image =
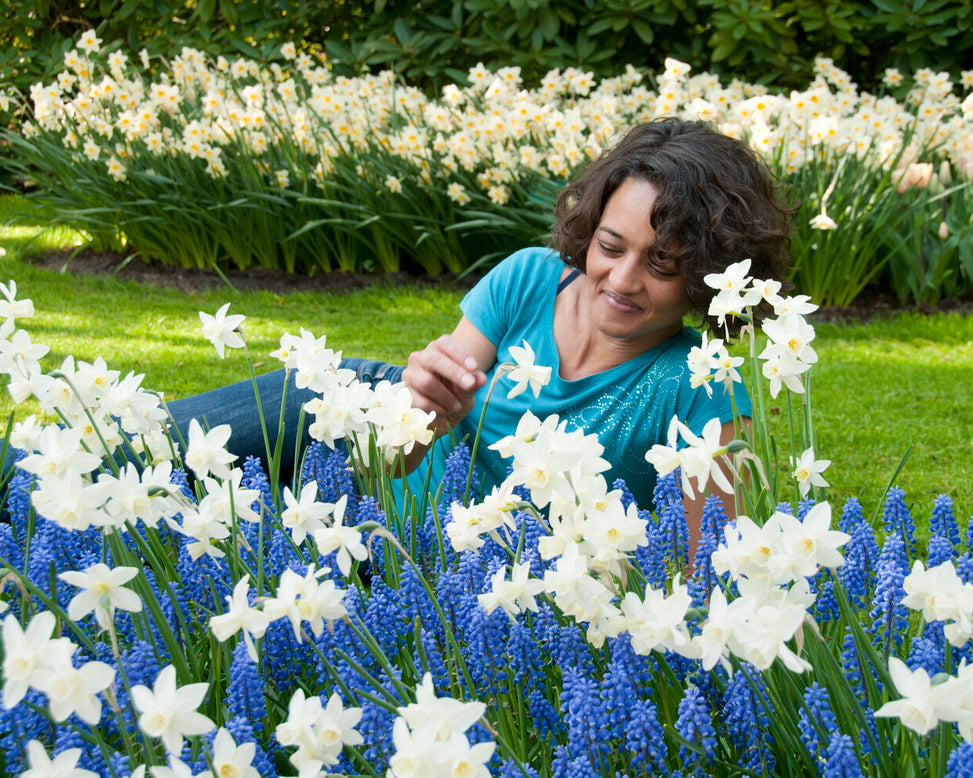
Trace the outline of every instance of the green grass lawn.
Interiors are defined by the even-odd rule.
[[[41,235],[36,227],[33,233],[0,232],[0,280],[16,279],[21,296],[33,299],[38,315],[25,325],[35,342],[50,344],[49,368],[69,354],[87,361],[101,355],[115,370],[145,373],[145,386],[165,391],[167,398],[183,396],[247,377],[243,353],[231,351],[223,362],[201,335],[198,311],[214,312],[223,302],[231,302],[230,312],[246,314],[245,332],[259,372],[277,367],[266,355],[278,345],[279,335],[305,327],[348,355],[372,357],[401,363],[410,352],[455,325],[461,292],[379,286],[346,294],[298,294],[278,295],[218,289],[191,294],[103,278],[81,277],[37,269],[22,261],[22,255],[72,238],[65,232]],[[876,509],[889,478],[911,446],[912,452],[896,483],[905,489],[917,519],[928,517],[934,497],[943,492],[953,496],[962,526],[973,509],[973,409],[969,400],[973,377],[973,318],[957,314],[924,316],[909,314],[887,320],[851,325],[820,324],[815,345],[821,360],[811,373],[819,457],[834,460],[826,475],[832,500],[840,505],[848,496],[858,496],[868,512]],[[8,396],[0,396],[0,410],[5,416],[12,408]]]

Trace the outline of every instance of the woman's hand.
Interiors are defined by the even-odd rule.
[[[491,367],[496,358],[496,347],[464,317],[451,335],[443,335],[432,342],[425,348],[410,354],[402,379],[411,390],[414,407],[437,413],[433,428],[437,437],[462,420],[471,410],[475,393],[487,380],[485,371]]]

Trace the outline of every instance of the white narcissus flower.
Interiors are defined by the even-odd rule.
[[[237,456],[228,452],[225,447],[232,432],[230,425],[219,425],[204,433],[197,419],[191,419],[188,431],[188,445],[184,463],[201,479],[211,473],[217,478],[229,478],[231,474],[229,464],[237,459]]]
[[[478,595],[478,602],[485,612],[491,613],[499,607],[512,617],[526,610],[537,611],[538,607],[534,597],[544,591],[544,581],[530,577],[530,564],[514,563],[511,570],[510,579],[506,579],[506,568],[496,571],[491,578],[491,591]]]
[[[365,741],[355,728],[362,716],[361,708],[345,708],[337,692],[331,695],[326,708],[322,706],[320,697],[305,698],[304,690],[297,689],[289,702],[287,718],[274,730],[278,741],[285,746],[297,746],[297,751],[290,756],[291,763],[301,771],[315,763],[319,766],[330,766],[338,763],[343,747],[359,745]]]
[[[406,454],[411,452],[415,444],[426,445],[430,443],[433,437],[433,431],[430,427],[436,414],[412,407],[412,393],[405,384],[392,384],[387,381],[382,381],[374,388],[376,404],[366,412],[365,417],[368,422],[375,425],[377,429],[376,445],[384,451],[387,461],[393,461],[399,450]]]
[[[249,575],[244,575],[236,584],[232,593],[225,598],[227,605],[225,613],[210,618],[209,627],[218,641],[223,642],[238,631],[243,630],[246,649],[251,660],[255,663],[258,659],[253,639],[263,637],[270,621],[269,617],[260,610],[251,606],[248,599],[249,589]]]
[[[329,508],[333,508],[333,526],[326,526],[314,531],[313,538],[320,554],[324,556],[337,550],[337,562],[339,569],[343,575],[348,576],[351,569],[352,559],[362,563],[367,557],[367,549],[361,541],[361,533],[357,528],[344,526],[343,522],[347,501],[347,495],[342,495],[338,502],[332,506],[328,503]]]
[[[20,774],[20,778],[97,778],[98,774],[92,771],[77,767],[77,763],[83,752],[80,748],[68,749],[58,754],[52,760],[48,755],[42,743],[36,740],[31,740],[27,746],[27,751],[29,768]]]
[[[921,611],[927,622],[939,621],[948,622],[943,628],[945,637],[953,646],[962,647],[973,635],[973,585],[960,579],[952,562],[948,561],[927,570],[920,560],[915,560],[911,573],[903,580],[903,588],[906,594],[901,603],[907,607]]]
[[[873,713],[877,717],[894,717],[900,719],[905,726],[921,735],[926,734],[937,726],[940,718],[937,714],[937,705],[942,699],[945,684],[934,687],[926,670],[922,666],[911,672],[907,665],[896,657],[889,657],[889,671],[896,692],[900,695],[900,699],[888,702]]]
[[[296,638],[301,639],[301,622],[307,621],[314,636],[318,638],[323,630],[325,621],[330,622],[346,617],[347,612],[343,604],[344,590],[337,589],[333,580],[320,581],[320,578],[331,571],[327,566],[316,570],[313,564],[308,566],[306,573],[302,576],[290,569],[286,569],[280,577],[276,596],[265,600],[263,611],[272,621],[286,616],[291,622]]]
[[[519,395],[529,387],[536,398],[539,396],[540,389],[550,381],[552,368],[548,367],[535,365],[535,354],[527,341],[523,339],[523,347],[513,346],[509,349],[511,356],[516,364],[507,371],[507,377],[514,381],[515,385],[507,394],[508,399]]]
[[[425,731],[431,733],[436,741],[447,741],[455,734],[462,734],[482,717],[486,708],[484,703],[476,701],[466,702],[448,697],[437,697],[431,674],[427,672],[416,690],[416,702],[398,709],[399,714],[413,732]]]
[[[314,535],[315,531],[326,526],[324,520],[330,516],[335,506],[331,503],[317,502],[317,482],[313,480],[304,484],[297,498],[288,487],[284,487],[284,500],[286,507],[281,516],[281,523],[285,528],[290,529],[293,541],[296,545],[300,545],[308,535]]]
[[[202,704],[209,687],[209,683],[195,683],[177,687],[175,667],[167,664],[160,672],[151,690],[143,685],[135,685],[131,691],[135,708],[141,713],[137,724],[147,736],[160,738],[167,751],[172,754],[181,754],[184,737],[204,734],[212,730],[215,725],[208,717],[198,712],[197,708]]]
[[[2,630],[3,654],[3,706],[9,710],[21,701],[30,687],[37,685],[38,675],[48,669],[69,666],[76,647],[67,637],[51,638],[57,621],[52,613],[45,611],[34,616],[26,630],[22,629],[18,619],[10,614],[4,619]]]
[[[794,468],[793,474],[798,483],[800,492],[802,497],[806,497],[812,486],[822,487],[829,487],[828,483],[822,476],[823,471],[830,466],[832,460],[815,460],[813,448],[808,448],[798,458],[796,462],[792,456],[789,460]]]
[[[76,668],[71,664],[41,669],[36,673],[36,687],[47,695],[51,718],[58,723],[64,721],[73,714],[90,725],[95,726],[101,719],[102,705],[97,696],[114,682],[115,670],[109,665],[103,662],[93,661]]]
[[[633,592],[627,592],[621,604],[621,610],[624,621],[624,629],[631,634],[632,649],[638,654],[646,655],[653,651],[670,650],[689,658],[697,658],[697,649],[692,643],[686,624],[686,613],[693,603],[686,586],[680,583],[680,573],[672,581],[672,592],[667,597],[664,591],[646,587],[643,599]]]
[[[199,774],[198,778],[260,778],[259,772],[252,764],[256,751],[256,744],[252,742],[237,745],[230,732],[221,726],[217,732],[213,744],[212,762],[213,770],[208,770]]]
[[[14,332],[17,319],[29,318],[33,317],[35,312],[32,301],[28,299],[16,300],[17,287],[15,281],[11,280],[8,286],[0,283],[0,292],[4,299],[0,301],[0,318],[4,319],[0,327],[0,338],[7,338]]]
[[[696,496],[691,484],[691,479],[695,479],[700,493],[704,492],[710,477],[724,493],[733,493],[733,487],[726,477],[717,458],[726,452],[726,446],[721,442],[722,424],[718,418],[712,418],[705,425],[699,437],[680,422],[676,423],[680,435],[688,445],[679,452],[679,465],[681,469],[682,489],[691,500]]]
[[[824,210],[814,216],[809,222],[810,226],[814,229],[825,231],[837,229],[837,224]]]
[[[231,303],[226,303],[218,309],[214,316],[201,311],[199,313],[199,317],[202,323],[202,335],[212,343],[221,359],[224,358],[224,351],[225,347],[234,348],[240,348],[244,346],[244,340],[236,330],[242,324],[246,317],[242,315],[226,315]]]
[[[115,609],[139,613],[142,609],[142,601],[136,593],[123,586],[139,574],[139,569],[134,567],[120,566],[113,569],[99,562],[81,571],[65,571],[57,576],[70,585],[83,589],[68,603],[68,614],[71,619],[78,621],[93,610],[97,624],[103,629],[108,629],[113,620]]]

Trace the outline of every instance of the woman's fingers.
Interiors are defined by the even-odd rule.
[[[416,406],[428,411],[435,411],[437,415],[444,416],[452,423],[461,419],[471,408],[475,391],[486,382],[486,375],[477,368],[476,362],[461,344],[449,335],[443,335],[425,348],[410,355],[403,379],[413,393],[413,401]]]

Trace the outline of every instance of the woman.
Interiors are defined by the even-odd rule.
[[[742,390],[733,398],[690,388],[686,357],[701,335],[682,323],[689,312],[704,320],[714,291],[705,285],[702,277],[749,257],[753,276],[779,280],[787,260],[787,210],[779,203],[769,171],[745,144],[717,133],[703,123],[664,118],[635,128],[564,190],[557,203],[552,249],[526,249],[504,260],[471,291],[461,304],[462,316],[454,331],[410,355],[406,369],[357,360],[345,361],[365,378],[401,378],[411,390],[415,406],[436,413],[436,441],[425,449],[416,447],[407,460],[415,491],[432,470],[429,483],[438,484],[453,440],[475,436],[490,379],[500,363],[511,360],[509,349],[527,341],[537,355],[537,364],[553,367],[552,380],[536,400],[530,392],[508,399],[504,389],[493,392],[476,461],[486,489],[504,479],[507,463],[487,445],[512,432],[526,409],[541,418],[555,412],[572,427],[598,434],[612,468],[607,479],[624,478],[640,505],[649,506],[656,475],[643,457],[652,444],[663,443],[673,414],[698,434],[709,419],[720,418],[725,441],[733,438],[733,401],[743,416],[750,415],[749,399]],[[205,417],[209,424],[231,423],[235,429],[228,448],[238,454],[263,452],[263,439],[245,423],[254,418],[252,390],[245,384],[237,387],[239,415],[232,410],[232,387],[170,404],[175,420],[184,429],[190,417]],[[263,403],[269,409],[279,408],[281,379],[272,374],[261,377]],[[288,415],[294,420],[306,396],[289,389]],[[687,506],[691,529],[702,507],[699,501]],[[285,443],[285,451],[294,449],[292,436]]]

